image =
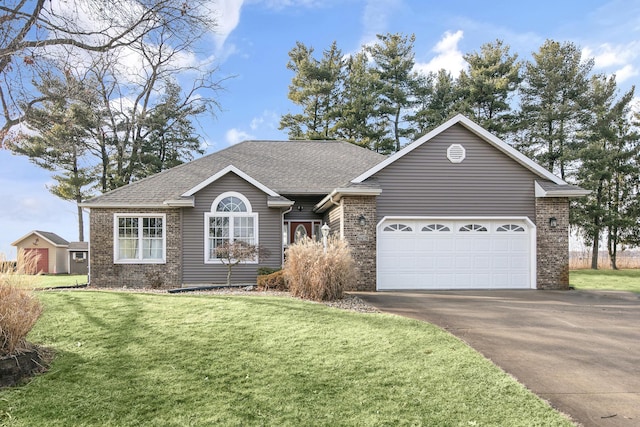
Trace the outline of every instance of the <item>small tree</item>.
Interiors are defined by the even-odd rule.
[[[254,245],[241,240],[237,240],[232,242],[226,242],[216,247],[216,255],[221,262],[227,266],[227,285],[231,284],[232,269],[238,264],[268,256],[267,250],[263,247],[258,245]]]

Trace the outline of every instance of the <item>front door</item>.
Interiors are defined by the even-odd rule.
[[[312,222],[295,222],[293,221],[289,223],[289,244],[295,243],[305,237],[312,238],[313,233],[312,230]]]

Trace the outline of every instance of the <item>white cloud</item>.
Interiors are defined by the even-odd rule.
[[[245,0],[219,0],[216,4],[215,16],[216,20],[216,29],[214,37],[216,45],[216,50],[218,53],[222,53],[226,41],[228,37],[238,25],[240,21],[240,13]],[[231,47],[232,51],[235,50],[235,47]]]
[[[430,72],[437,72],[442,69],[449,71],[455,79],[461,71],[466,68],[466,62],[464,61],[463,54],[458,48],[458,44],[463,37],[463,31],[459,29],[456,33],[445,32],[441,40],[431,50],[437,54],[428,63],[422,63],[416,62],[413,70],[426,74]]]
[[[273,130],[277,128],[279,123],[279,115],[275,112],[270,110],[266,110],[259,116],[253,118],[250,124],[251,131],[261,130],[259,131],[269,130]]]
[[[628,64],[620,69],[615,71],[614,73],[616,76],[616,82],[621,83],[627,80],[640,74],[637,68],[630,64]]]
[[[229,145],[233,145],[246,140],[254,139],[254,136],[242,130],[237,129],[233,128],[228,130],[225,134],[225,139]]]
[[[629,43],[616,45],[608,43],[604,43],[594,48],[590,47],[583,48],[583,56],[594,58],[596,68],[605,68],[613,66],[626,65],[638,57],[638,51],[640,48],[640,42],[634,41]]]
[[[361,41],[361,45],[369,45],[374,44],[377,40],[376,35],[388,32],[387,30],[389,17],[402,2],[399,0],[368,0],[364,8],[362,20],[363,22],[363,35]]]

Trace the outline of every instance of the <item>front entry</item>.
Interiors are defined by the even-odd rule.
[[[301,239],[306,237],[314,239],[318,238],[319,229],[321,222],[319,221],[287,221],[285,224],[285,228],[287,235],[285,239],[285,244],[288,245],[295,243]]]

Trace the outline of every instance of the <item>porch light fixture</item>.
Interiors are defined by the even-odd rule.
[[[558,224],[557,221],[556,217],[550,217],[549,220],[549,224],[550,228],[556,228]]]
[[[365,226],[367,223],[366,216],[365,218],[364,214],[361,214],[358,218],[358,222],[360,226]]]

